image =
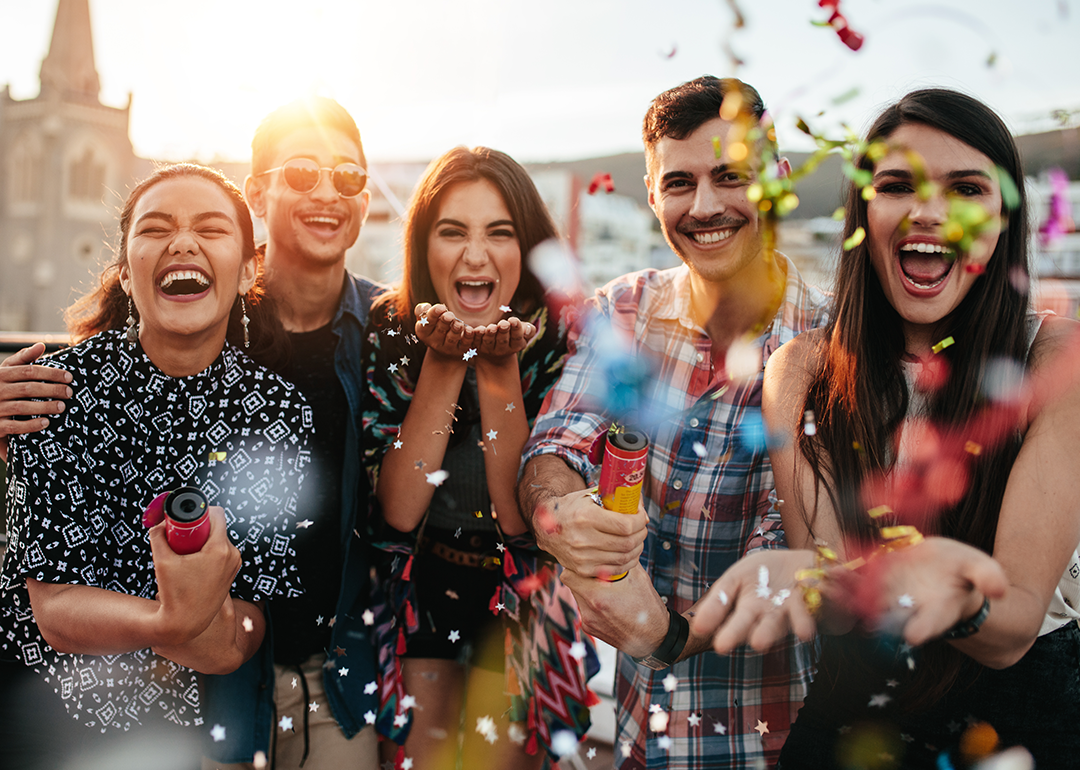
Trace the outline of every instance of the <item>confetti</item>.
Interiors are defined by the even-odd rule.
[[[288,716],[282,716],[278,724],[282,731],[289,730],[293,730],[293,719]]]
[[[446,589],[445,595],[451,599],[456,600],[460,598],[458,594],[454,591],[450,589]]]
[[[376,680],[366,683],[364,687],[364,694],[372,694],[376,692],[378,688],[378,684]]]
[[[678,682],[677,678],[673,674],[669,673],[664,678],[662,681],[664,688],[666,692],[673,692],[677,688]]]
[[[469,361],[477,355],[477,350],[474,348],[470,348],[467,352],[463,354],[463,360]]]
[[[521,724],[515,722],[508,725],[508,739],[512,742],[518,745],[523,745],[527,739],[528,735],[526,729],[521,726]]]
[[[768,728],[768,722],[766,721],[757,720],[757,725],[754,729],[759,732],[761,736],[770,732]]]
[[[890,506],[884,504],[868,510],[868,514],[872,519],[876,519],[884,515],[894,513]]]
[[[407,356],[403,356],[400,360],[400,363],[402,367],[406,367],[410,364],[410,360]]]
[[[393,443],[393,448],[396,449],[401,449],[403,445],[403,442],[399,439],[400,440],[395,440]]]
[[[579,661],[583,660],[586,656],[587,653],[586,646],[582,641],[576,641],[571,644],[569,651],[570,656]]]
[[[425,327],[429,324],[429,320],[426,315],[425,315],[418,320],[419,325]]]
[[[318,711],[319,705],[317,701],[311,701],[308,705],[309,712],[313,713]]]
[[[268,763],[266,754],[262,751],[256,751],[253,760],[253,765],[256,770],[264,770]]]
[[[670,750],[672,743],[672,739],[666,735],[661,735],[657,740],[657,744],[658,748],[666,751]]]
[[[475,731],[483,736],[488,742],[493,744],[497,739],[497,730],[493,719],[489,716],[477,717]]]
[[[949,336],[940,341],[932,346],[933,353],[937,354],[954,344],[954,340],[952,336]]]
[[[375,619],[374,612],[370,609],[366,609],[362,614],[362,618],[365,625],[370,626],[374,624]]]
[[[227,453],[223,451],[216,451],[214,452],[210,452],[208,459],[211,462],[222,461],[226,460]]]
[[[410,695],[405,695],[401,700],[400,704],[402,709],[410,709],[416,707],[416,700],[414,696]]]
[[[984,264],[978,263],[967,263],[963,266],[967,273],[978,275],[985,273],[986,268]]]
[[[691,713],[688,717],[688,722],[691,727],[696,727],[701,723],[702,719],[701,715],[697,713]]]
[[[968,440],[965,444],[964,448],[965,452],[976,456],[980,455],[982,450],[982,446],[974,441]]]
[[[415,469],[422,471],[426,466],[426,462],[422,460],[417,460],[414,464]]]
[[[342,657],[346,656],[346,651],[343,647],[338,646],[333,649],[335,653],[338,657]]]
[[[447,471],[441,469],[425,475],[427,483],[437,487],[441,485],[448,477],[449,475]]]
[[[594,176],[588,187],[587,191],[589,195],[593,195],[602,187],[607,194],[614,193],[615,189],[610,173],[604,172],[597,172]]]
[[[577,737],[574,732],[567,730],[558,730],[552,734],[551,747],[552,752],[561,758],[572,754],[577,751],[578,742]]]
[[[590,747],[586,753],[586,758],[591,760],[596,757],[597,751],[596,747]]]
[[[816,435],[816,419],[813,410],[806,410],[804,413],[804,417],[803,430],[805,435],[810,436]]]
[[[404,757],[402,760],[402,770],[412,770],[414,761],[411,757]]]
[[[897,601],[899,606],[905,608],[912,608],[914,605],[914,600],[912,596],[908,594],[904,594],[899,597]]]
[[[516,407],[516,406],[513,402],[506,404],[505,411],[510,412],[512,413]]]
[[[628,740],[624,740],[620,742],[620,750],[624,758],[626,758],[630,756],[632,748],[632,743]]]
[[[250,617],[245,616],[242,622],[242,626],[245,632],[249,633],[253,632],[254,624]]]
[[[305,519],[296,523],[296,529],[305,529],[310,527],[314,524],[313,520]]]
[[[339,677],[344,677],[348,676],[349,672],[349,669],[345,667],[338,669]]]
[[[298,684],[298,678],[294,676],[295,677],[292,677],[291,685],[294,690]]]
[[[714,733],[722,735],[726,735],[726,726],[719,722],[714,722],[713,725]]]
[[[700,458],[704,458],[706,455],[706,448],[704,444],[700,442],[694,441],[692,447],[694,453]]]
[[[396,374],[398,370],[398,365],[393,363],[388,366],[388,372],[391,374]]]
[[[404,713],[400,713],[394,716],[393,723],[395,727],[404,727],[408,722],[408,716]]]
[[[862,243],[866,235],[865,229],[860,226],[853,232],[851,236],[846,239],[843,244],[843,248],[845,251],[849,251]]]
[[[711,140],[714,153],[714,158],[717,159],[721,158],[722,154],[722,147],[720,138],[718,136],[714,136]]]
[[[510,306],[504,305],[500,305],[499,308],[500,311],[505,313],[512,312],[512,308]]]
[[[460,640],[460,632],[457,630],[451,630],[448,636],[448,640],[455,643]]]
[[[719,590],[717,597],[721,604],[726,606],[729,602],[729,598],[725,591]]]
[[[650,715],[649,720],[649,727],[654,732],[662,732],[666,731],[670,717],[668,713],[662,710]]]
[[[763,565],[758,567],[758,582],[756,592],[757,596],[761,598],[768,598],[772,595],[768,585],[769,579],[769,571],[767,567]]]
[[[224,741],[226,737],[226,728],[219,724],[215,724],[210,732],[212,739],[216,742]]]
[[[495,440],[497,437],[497,431],[491,428],[486,434],[486,438],[489,440]]]
[[[879,694],[876,694],[871,696],[868,706],[871,707],[883,708],[893,699],[886,693]]]
[[[772,599],[773,604],[777,607],[781,606],[791,594],[790,590],[786,589],[781,589]]]

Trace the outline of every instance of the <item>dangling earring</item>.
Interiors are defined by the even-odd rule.
[[[240,295],[241,311],[242,309],[241,323],[243,328],[244,344],[245,350],[250,347],[249,335],[248,326],[249,328],[250,319],[246,312],[246,307],[243,295]]]
[[[131,297],[129,295],[128,300],[128,316],[126,320],[126,339],[129,345],[129,349],[134,349],[138,338],[139,330],[136,319],[134,315],[134,305]]]

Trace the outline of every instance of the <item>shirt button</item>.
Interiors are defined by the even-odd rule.
[[[670,550],[671,548],[671,542],[669,541],[664,541],[662,544],[662,548],[665,550]]]
[[[699,421],[696,417],[690,419],[689,423],[691,427],[695,428],[699,426]]]
[[[676,490],[681,490],[683,487],[683,483],[681,479],[675,479],[672,485]]]
[[[703,354],[699,352],[699,353],[696,354],[696,358],[699,363],[703,362],[704,358]]]

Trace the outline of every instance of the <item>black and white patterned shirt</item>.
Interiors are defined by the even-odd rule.
[[[0,579],[0,655],[34,668],[63,699],[69,713],[90,728],[124,729],[162,718],[180,725],[201,725],[199,692],[194,672],[154,654],[150,649],[104,656],[59,653],[45,643],[33,618],[25,579],[52,583],[79,584],[152,599],[157,591],[148,534],[142,523],[142,510],[160,493],[186,484],[200,488],[212,504],[224,507],[229,537],[241,552],[244,563],[232,587],[233,596],[250,601],[299,595],[293,540],[300,522],[296,522],[313,431],[311,410],[293,386],[228,344],[213,364],[197,375],[175,379],[160,372],[138,346],[131,351],[122,332],[109,330],[41,362],[71,372],[74,396],[43,432],[10,437],[7,501],[9,545]]]

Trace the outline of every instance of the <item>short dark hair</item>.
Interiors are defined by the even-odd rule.
[[[278,108],[265,117],[259,125],[252,140],[252,174],[257,175],[270,169],[277,146],[285,137],[297,131],[308,128],[335,129],[346,135],[356,143],[359,153],[359,164],[366,169],[367,163],[359,131],[351,115],[335,100],[319,96],[311,96],[294,100]]]
[[[519,242],[522,260],[520,280],[511,303],[515,312],[531,312],[543,299],[543,285],[529,267],[528,254],[543,241],[557,237],[557,229],[533,182],[524,168],[506,154],[486,147],[467,148],[460,146],[452,149],[431,163],[417,186],[406,215],[403,278],[401,286],[388,298],[400,318],[411,318],[416,304],[423,302],[434,304],[439,302],[430,274],[428,259],[428,238],[444,195],[448,189],[457,184],[483,180],[490,182],[499,192],[510,213]]]
[[[754,122],[760,123],[766,111],[764,103],[756,89],[736,78],[719,78],[709,75],[705,75],[663,92],[653,99],[643,121],[642,136],[645,147],[647,166],[652,167],[655,146],[664,136],[679,140],[685,139],[701,126],[720,115],[720,109],[727,95],[736,91],[741,97],[739,114],[753,117]],[[775,151],[775,141],[768,136],[769,147]]]

